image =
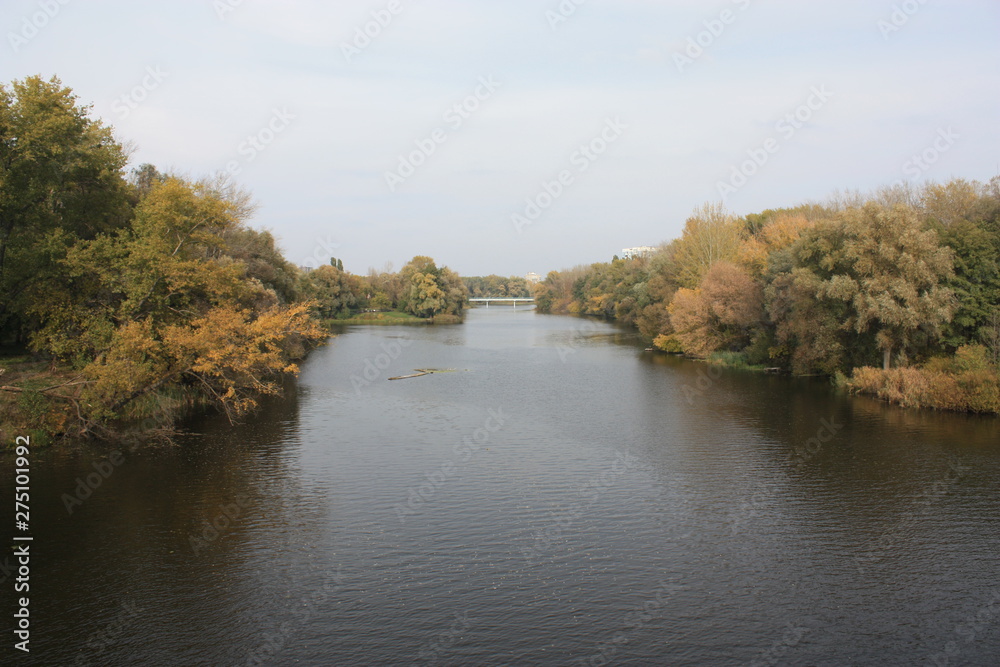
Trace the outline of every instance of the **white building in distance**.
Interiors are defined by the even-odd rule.
[[[643,257],[647,257],[655,253],[657,249],[655,247],[647,246],[640,246],[638,247],[628,248],[622,249],[621,254],[618,256],[623,259],[633,259]]]
[[[525,281],[529,284],[533,284],[541,282],[544,279],[539,274],[532,272],[528,272],[524,277]]]

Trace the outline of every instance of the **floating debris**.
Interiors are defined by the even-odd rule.
[[[413,378],[436,373],[441,373],[458,372],[458,369],[413,369],[417,372],[412,374],[387,378],[389,380],[399,380]]]

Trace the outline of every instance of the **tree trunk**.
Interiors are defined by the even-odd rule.
[[[4,226],[0,235],[0,280],[2,280],[4,273],[5,261],[9,237],[10,237],[11,230]]]
[[[883,349],[883,370],[890,370],[891,358],[891,354],[892,350],[890,346]]]

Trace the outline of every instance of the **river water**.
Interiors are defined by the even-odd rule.
[[[194,420],[180,447],[113,452],[92,445],[34,451],[32,458],[31,654],[15,652],[9,631],[0,663],[51,665],[584,665],[1000,665],[1000,430],[997,419],[904,410],[837,393],[827,382],[729,371],[646,352],[636,335],[610,325],[516,308],[473,309],[464,325],[433,327],[353,327],[311,355],[282,400],[268,400],[258,414],[235,428],[218,415]],[[101,484],[75,503],[77,483],[96,471]],[[13,495],[13,462],[4,458],[3,501]],[[400,381],[387,380],[420,368],[453,370]],[[13,575],[4,575],[4,599],[11,619]]]

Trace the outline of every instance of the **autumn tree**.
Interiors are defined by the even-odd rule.
[[[161,173],[154,165],[147,163],[143,163],[131,171],[131,182],[138,200],[146,196],[152,190],[154,186],[161,184],[166,180],[166,175]]]
[[[795,248],[798,266],[793,278],[799,291],[811,292],[816,301],[845,305],[841,327],[859,334],[872,333],[883,354],[883,366],[888,369],[895,351],[905,358],[918,332],[935,337],[954,312],[954,296],[943,283],[953,274],[951,252],[939,244],[936,234],[923,226],[914,210],[902,205],[890,209],[870,202],[861,208],[845,210],[831,223],[819,224],[805,233]]]
[[[736,259],[738,263],[744,266],[753,274],[759,276],[765,273],[768,268],[768,261],[772,254],[789,247],[797,241],[804,230],[814,224],[802,214],[793,214],[779,213],[762,225],[759,230],[740,244]]]
[[[710,267],[720,261],[731,261],[736,258],[741,242],[741,224],[739,219],[727,212],[721,204],[705,204],[686,220],[682,236],[673,243],[672,258],[673,277],[679,287],[691,289],[696,288]]]
[[[769,351],[769,356],[777,362],[789,365],[792,371],[798,374],[808,374],[818,372],[829,375],[850,368],[852,356],[857,355],[858,362],[863,362],[870,348],[873,354],[877,349],[870,336],[863,336],[844,326],[849,316],[850,307],[848,303],[821,297],[823,279],[814,268],[800,266],[779,273],[765,289],[768,318],[774,329],[775,343]]]
[[[31,312],[42,324],[32,337],[32,346],[73,364],[87,381],[80,405],[88,406],[86,417],[99,423],[135,415],[137,401],[166,395],[175,389],[190,388],[234,418],[253,407],[257,394],[277,392],[276,376],[295,371],[294,359],[303,355],[307,346],[326,338],[309,314],[309,303],[283,304],[275,290],[250,274],[247,262],[226,243],[244,226],[233,203],[220,198],[205,183],[189,183],[171,177],[152,188],[136,209],[133,225],[114,234],[76,243],[60,262],[61,277],[44,292],[35,292]]]
[[[700,286],[694,290],[682,288],[677,292],[669,307],[670,317],[674,335],[686,353],[696,356],[706,356],[710,353],[722,349],[739,351],[749,345],[752,333],[764,318],[762,288],[744,269],[728,262],[717,262],[707,272]]]
[[[986,187],[977,182],[963,179],[955,179],[944,184],[930,183],[926,185],[920,195],[920,208],[929,221],[937,223],[946,228],[961,221],[974,222],[981,220],[990,213],[990,204]]]

